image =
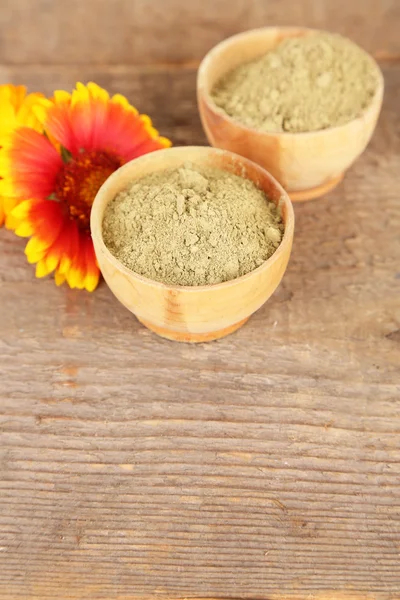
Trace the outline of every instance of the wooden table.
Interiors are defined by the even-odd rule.
[[[165,341],[146,330],[115,300],[104,283],[94,294],[56,287],[52,281],[36,280],[23,254],[24,242],[5,230],[0,231],[1,375],[0,600],[88,599],[127,600],[154,598],[348,599],[394,599],[400,597],[400,71],[398,63],[384,64],[386,94],[382,118],[372,143],[335,192],[321,200],[296,206],[296,234],[291,262],[282,284],[271,300],[236,334],[214,343],[193,346]],[[112,91],[121,93],[154,116],[159,129],[177,144],[205,144],[195,103],[195,67],[67,66],[27,66],[0,69],[1,80],[18,80],[49,94],[56,87],[71,88],[75,81],[92,79]]]

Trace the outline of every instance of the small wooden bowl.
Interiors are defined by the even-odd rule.
[[[381,109],[384,85],[383,78],[378,66],[379,78],[378,89],[371,103],[361,116],[344,125],[314,132],[298,133],[273,133],[261,132],[243,125],[231,118],[215,104],[210,95],[213,86],[223,75],[240,65],[258,58],[276,46],[285,38],[308,35],[314,31],[306,28],[268,27],[249,31],[228,38],[216,46],[205,56],[198,71],[197,88],[199,110],[204,129],[211,145],[238,153],[261,165],[275,177],[288,192],[293,201],[301,201],[319,197],[335,187],[343,177],[344,173],[364,150],[372,135]]]
[[[294,230],[294,214],[290,199],[278,182],[262,168],[241,157],[229,152],[208,147],[175,147],[154,152],[129,162],[110,176],[97,193],[91,212],[91,231],[97,259],[104,278],[117,299],[137,317],[148,328],[165,338],[186,342],[203,342],[220,338],[236,330],[246,322],[250,315],[260,308],[276,289],[285,271],[290,255]],[[102,232],[103,215],[107,204],[132,182],[150,173],[169,168],[179,168],[186,160],[198,165],[217,167],[250,179],[258,185],[276,205],[281,207],[285,230],[281,243],[274,254],[257,269],[239,278],[223,283],[206,286],[186,286],[168,285],[148,279],[128,269],[113,256],[104,244]]]

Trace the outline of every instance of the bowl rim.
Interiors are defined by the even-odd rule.
[[[233,35],[226,38],[211,48],[202,59],[197,72],[197,89],[198,103],[200,106],[200,93],[201,99],[214,114],[242,130],[258,136],[277,137],[283,136],[288,138],[293,137],[295,138],[320,135],[326,134],[332,131],[339,131],[348,127],[354,123],[365,120],[366,115],[375,111],[376,104],[380,107],[382,102],[384,90],[384,79],[382,71],[377,61],[371,54],[350,38],[346,36],[341,36],[350,41],[367,54],[376,66],[378,75],[378,87],[368,106],[363,111],[359,116],[343,124],[313,131],[297,132],[277,132],[261,131],[253,127],[247,126],[230,116],[214,102],[207,88],[205,81],[207,70],[212,60],[226,47],[234,44],[241,39],[249,38],[262,32],[281,31],[329,33],[339,35],[338,33],[316,28],[289,26],[266,26],[247,30]]]
[[[105,257],[117,270],[122,271],[125,275],[136,278],[144,284],[157,287],[164,290],[181,291],[192,293],[212,291],[233,286],[267,269],[280,258],[285,251],[287,246],[291,246],[294,234],[295,215],[292,203],[288,194],[277,180],[264,168],[250,160],[233,152],[209,146],[195,146],[178,146],[160,149],[131,160],[111,174],[98,190],[92,206],[90,218],[90,230],[96,255],[96,244]],[[174,153],[182,156],[182,163],[191,158],[186,155],[192,150],[200,153],[204,152],[204,156],[211,154],[228,155],[235,161],[250,166],[261,174],[263,178],[267,177],[280,192],[280,198],[277,206],[284,204],[287,212],[287,216],[282,239],[278,247],[271,256],[255,269],[241,276],[231,280],[214,284],[194,286],[164,283],[141,275],[122,264],[110,251],[103,240],[102,227],[103,218],[99,216],[99,206],[108,190],[120,177],[124,171],[129,171],[135,165],[147,162],[151,163],[156,157],[168,153]],[[112,198],[104,206],[102,217],[106,206]]]

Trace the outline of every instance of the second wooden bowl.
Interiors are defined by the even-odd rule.
[[[91,214],[91,231],[97,259],[104,278],[117,299],[126,307],[147,327],[158,334],[169,339],[187,342],[202,342],[217,339],[234,331],[246,322],[250,315],[260,308],[276,289],[285,271],[290,255],[294,230],[294,220],[293,207],[287,194],[275,179],[262,168],[241,157],[225,151],[207,147],[175,147],[154,152],[131,161],[110,176],[100,189],[93,204]],[[258,268],[242,277],[219,284],[203,286],[186,286],[168,285],[148,279],[128,269],[113,256],[104,244],[102,232],[103,215],[107,204],[133,181],[153,172],[181,166],[187,160],[197,165],[212,166],[250,179],[256,183],[276,205],[280,207],[285,228],[281,243],[273,255]]]
[[[361,116],[344,125],[307,133],[273,133],[261,132],[247,127],[234,120],[216,106],[211,97],[210,93],[214,85],[223,75],[242,64],[258,58],[276,46],[285,38],[309,35],[314,30],[302,28],[278,27],[270,27],[249,31],[230,37],[216,46],[205,56],[198,71],[197,88],[199,110],[204,129],[211,145],[238,153],[261,165],[273,175],[289,193],[292,200],[297,201],[312,199],[321,196],[341,182],[344,173],[364,150],[372,135],[381,109],[384,85],[383,78],[378,66],[379,82],[376,93],[370,105]]]

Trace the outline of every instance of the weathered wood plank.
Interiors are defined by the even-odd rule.
[[[22,240],[0,230],[0,598],[9,599],[129,600],[151,598],[273,598],[341,600],[398,599],[400,586],[400,340],[400,207],[400,118],[398,108],[400,69],[394,66],[385,69],[386,95],[382,118],[372,143],[337,190],[324,199],[296,206],[297,223],[293,257],[282,285],[272,299],[236,334],[214,343],[197,346],[172,344],[151,334],[115,301],[104,284],[92,295],[34,279],[32,267],[25,263]],[[2,68],[1,79],[17,79],[45,92],[91,77],[114,92],[122,92],[155,117],[158,126],[177,143],[205,143],[196,111],[194,70],[83,67]]]
[[[81,0],[14,0],[2,4],[0,16],[0,62],[15,64],[31,63],[62,64],[108,63],[119,64],[180,63],[199,59],[215,44],[225,37],[246,29],[270,25],[296,25],[327,29],[348,35],[372,52],[400,56],[398,25],[400,18],[400,4],[398,0],[292,0],[205,0],[198,2],[183,0]]]

